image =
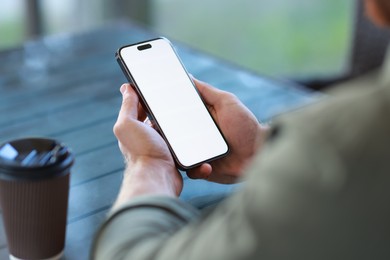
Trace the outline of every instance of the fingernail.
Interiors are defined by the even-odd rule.
[[[126,84],[124,84],[120,87],[120,91],[123,96],[126,92],[127,90],[127,88]]]

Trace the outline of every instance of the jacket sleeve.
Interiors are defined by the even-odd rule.
[[[91,257],[93,259],[155,259],[157,253],[166,240],[170,239],[172,235],[199,216],[199,211],[181,200],[168,197],[143,196],[132,200],[132,201],[109,213],[108,218],[100,228],[97,234],[92,248]]]
[[[215,260],[246,259],[390,259],[388,244],[390,240],[389,223],[390,216],[388,151],[390,144],[390,123],[387,119],[389,107],[383,105],[381,92],[353,101],[347,99],[337,100],[311,107],[309,112],[299,113],[274,122],[274,130],[262,153],[257,157],[247,173],[245,185],[207,215],[201,215],[194,209],[178,199],[150,197],[139,198],[112,213],[97,235],[92,253],[94,259],[158,259],[162,260],[183,259],[190,260],[211,259]]]

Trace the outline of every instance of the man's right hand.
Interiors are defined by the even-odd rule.
[[[268,127],[260,124],[256,118],[240,101],[237,97],[230,93],[215,88],[203,82],[194,79],[195,85],[203,98],[209,110],[225,137],[230,147],[230,152],[227,156],[208,163],[203,164],[196,168],[187,171],[187,175],[191,178],[196,179],[205,179],[214,182],[229,184],[236,183],[243,173],[246,167],[251,161],[256,152],[260,149],[267,133]]]

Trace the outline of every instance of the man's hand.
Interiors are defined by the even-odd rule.
[[[120,149],[126,161],[126,167],[122,186],[115,207],[127,201],[133,197],[141,195],[156,195],[179,196],[183,185],[181,176],[176,169],[173,159],[165,142],[155,129],[153,129],[151,125],[144,122],[146,115],[139,102],[138,96],[129,84],[123,84],[120,90],[123,96],[123,100],[117,121],[114,126],[114,132],[117,137]]]
[[[226,139],[230,147],[230,152],[226,157],[204,164],[197,168],[187,171],[187,175],[191,178],[196,179],[206,179],[210,181],[221,183],[235,183],[241,176],[255,154],[261,146],[265,138],[268,127],[261,125],[254,116],[233,94],[219,90],[203,82],[194,79],[196,86],[208,107],[210,112],[220,128]]]

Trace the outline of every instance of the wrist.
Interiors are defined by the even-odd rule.
[[[128,163],[124,172],[122,184],[117,200],[114,207],[116,207],[132,199],[132,198],[144,195],[150,195],[163,196],[176,197],[180,194],[182,187],[182,181],[181,176],[172,163],[148,158],[140,158],[135,161],[128,162]]]
[[[122,186],[129,190],[133,192],[135,196],[139,194],[141,195],[148,194],[162,194],[170,196],[177,196],[175,184],[175,179],[177,178],[178,172],[173,163],[147,158],[141,158],[134,162],[127,164],[124,174]]]

